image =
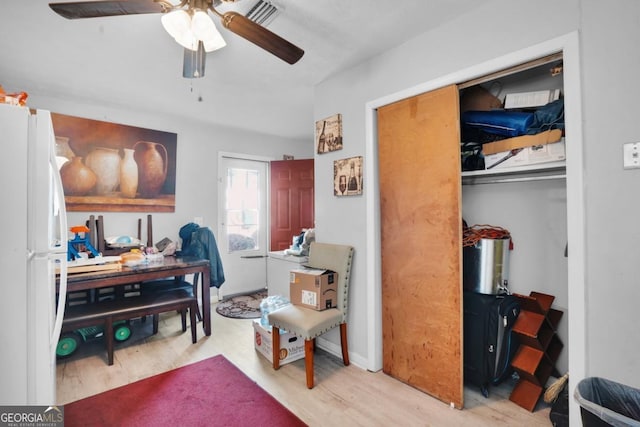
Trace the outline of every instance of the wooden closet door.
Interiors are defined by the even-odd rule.
[[[440,89],[391,104],[378,109],[378,142],[381,218],[383,362],[384,372],[445,402],[462,409],[463,401],[461,242],[462,238],[459,109],[459,97],[456,85]]]

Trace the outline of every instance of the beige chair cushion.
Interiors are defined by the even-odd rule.
[[[342,322],[343,316],[341,312],[336,308],[319,311],[298,306],[293,305],[289,305],[272,312],[268,314],[268,321],[272,325],[292,333],[306,340],[312,339],[336,327]]]

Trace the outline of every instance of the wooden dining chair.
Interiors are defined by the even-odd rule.
[[[88,226],[90,230],[91,239],[96,241],[90,240],[94,247],[104,256],[115,256],[130,251],[131,248],[127,247],[121,248],[112,248],[107,245],[105,237],[105,221],[103,215],[98,215],[97,219],[92,215],[91,215],[88,222]],[[147,215],[147,239],[146,246],[148,247],[153,246],[152,228],[151,221],[151,215]],[[142,241],[142,219],[139,217],[137,227],[137,239]]]

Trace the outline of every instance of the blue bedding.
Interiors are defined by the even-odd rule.
[[[534,122],[534,113],[499,110],[493,110],[489,111],[467,111],[462,114],[462,123],[464,127],[480,130],[492,134],[508,137],[513,137],[526,134],[528,129]]]

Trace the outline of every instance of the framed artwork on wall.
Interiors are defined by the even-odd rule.
[[[56,142],[56,152],[64,189],[66,206],[68,211],[90,212],[94,211],[115,212],[175,212],[175,206],[177,134],[173,133],[53,113],[52,118]]]
[[[315,126],[315,135],[316,149],[318,154],[321,154],[342,149],[343,145],[342,130],[342,114],[335,114],[322,120],[316,121]]]
[[[346,196],[361,195],[363,192],[363,157],[359,156],[334,161],[334,196]]]

